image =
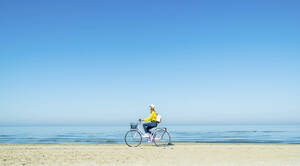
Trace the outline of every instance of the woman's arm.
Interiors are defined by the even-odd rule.
[[[150,121],[153,117],[155,113],[154,111],[146,118],[142,120],[146,121]]]

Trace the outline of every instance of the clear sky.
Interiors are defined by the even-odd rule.
[[[130,122],[148,115],[147,106],[152,103],[156,105],[158,112],[162,114],[165,122],[176,123],[253,123],[300,123],[300,2],[288,0],[204,0],[185,1],[167,0],[96,0],[68,1],[64,0],[32,1],[0,0],[0,124],[86,124]]]

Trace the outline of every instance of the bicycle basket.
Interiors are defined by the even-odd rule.
[[[139,124],[136,123],[130,123],[131,130],[132,129],[137,129],[137,125]]]

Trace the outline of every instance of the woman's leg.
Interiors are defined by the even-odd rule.
[[[145,133],[148,133],[149,132],[148,127],[151,122],[147,122],[149,123],[144,123],[143,126]]]

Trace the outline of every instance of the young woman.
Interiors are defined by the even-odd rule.
[[[150,115],[146,118],[140,120],[146,121],[150,121],[148,123],[144,123],[143,125],[145,133],[144,137],[149,137],[148,133],[149,135],[150,133],[150,129],[155,128],[153,127],[157,127],[157,122],[158,124],[156,114],[154,107],[155,107],[152,103],[149,107],[150,111]]]

